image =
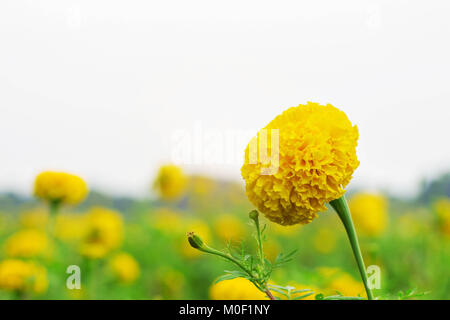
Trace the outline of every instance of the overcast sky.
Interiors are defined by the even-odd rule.
[[[33,178],[39,171],[47,169],[70,171],[86,178],[91,186],[114,194],[145,195],[157,167],[164,162],[179,159],[179,146],[185,146],[183,161],[188,172],[202,172],[230,179],[239,179],[241,161],[248,138],[286,108],[310,101],[332,104],[345,111],[352,122],[358,125],[360,132],[358,155],[361,162],[351,185],[386,189],[399,194],[413,194],[422,177],[431,177],[450,169],[450,57],[450,1],[241,1],[111,1],[45,1],[1,0],[0,5],[0,191],[30,192]]]

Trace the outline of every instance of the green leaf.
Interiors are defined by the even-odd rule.
[[[312,295],[313,293],[314,295],[314,292],[310,292],[310,293],[297,297],[296,297],[291,300],[298,300],[303,299],[307,297]]]

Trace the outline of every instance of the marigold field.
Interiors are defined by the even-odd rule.
[[[250,252],[255,250],[254,231],[247,214],[255,207],[248,200],[242,182],[218,181],[210,177],[186,175],[181,168],[171,165],[162,168],[152,186],[148,198],[113,198],[88,189],[89,181],[78,180],[72,176],[58,176],[58,182],[47,177],[48,173],[37,177],[34,190],[36,197],[20,197],[4,193],[0,198],[0,299],[268,299],[265,295],[243,277],[215,283],[215,280],[231,267],[229,262],[203,253],[191,247],[186,236],[186,232],[194,232],[210,245],[220,250],[229,247]],[[447,175],[422,188],[418,197],[407,199],[391,198],[388,194],[349,189],[347,196],[366,265],[378,267],[380,272],[380,289],[373,289],[375,298],[384,299],[450,299],[450,199],[446,197],[444,185],[450,183]],[[273,271],[270,284],[312,290],[314,294],[304,298],[313,300],[316,294],[331,295],[338,293],[344,296],[364,296],[364,288],[358,273],[343,226],[339,224],[338,217],[328,207],[327,211],[320,212],[314,222],[306,225],[282,226],[271,222],[260,216],[261,223],[267,225],[264,250],[267,260],[272,261],[281,253],[297,249],[291,261]],[[81,289],[70,289],[69,277],[74,273],[68,266],[78,266],[81,272]],[[49,192],[62,187],[71,197],[63,198],[60,194]],[[274,296],[284,298],[274,290]],[[290,298],[301,295],[294,292]]]

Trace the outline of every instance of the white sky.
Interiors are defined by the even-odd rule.
[[[344,111],[360,130],[358,153],[361,164],[351,185],[385,189],[402,194],[412,194],[422,177],[431,177],[450,168],[450,89],[450,1],[444,1],[241,1],[126,1],[96,0],[78,1],[45,1],[1,0],[0,5],[0,191],[30,192],[34,175],[44,169],[67,170],[81,175],[94,187],[117,194],[144,195],[157,167],[172,158],[175,147],[173,138],[181,129],[192,137],[192,150],[200,154],[197,162],[186,166],[188,171],[209,173],[224,178],[239,178],[240,160],[219,164],[200,153],[211,147],[211,140],[204,140],[200,148],[196,137],[211,138],[210,134],[255,132],[284,109],[308,101],[331,103]],[[241,157],[247,138],[229,144],[214,143],[228,156]]]

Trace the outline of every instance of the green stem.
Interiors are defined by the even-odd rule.
[[[363,259],[362,256],[356,232],[347,203],[344,195],[341,198],[331,201],[330,204],[337,213],[339,217],[344,225],[346,232],[352,248],[353,253],[359,269],[362,280],[364,284],[368,299],[373,301],[373,296],[368,284],[368,280]]]
[[[52,238],[56,235],[54,235],[55,231],[56,217],[58,213],[60,204],[60,201],[50,201],[49,206],[50,215],[49,220],[48,231]]]
[[[264,269],[265,263],[263,249],[263,243],[261,237],[261,232],[260,228],[259,219],[257,215],[254,219],[255,224],[257,233],[257,241],[259,253],[260,261],[263,269]]]

